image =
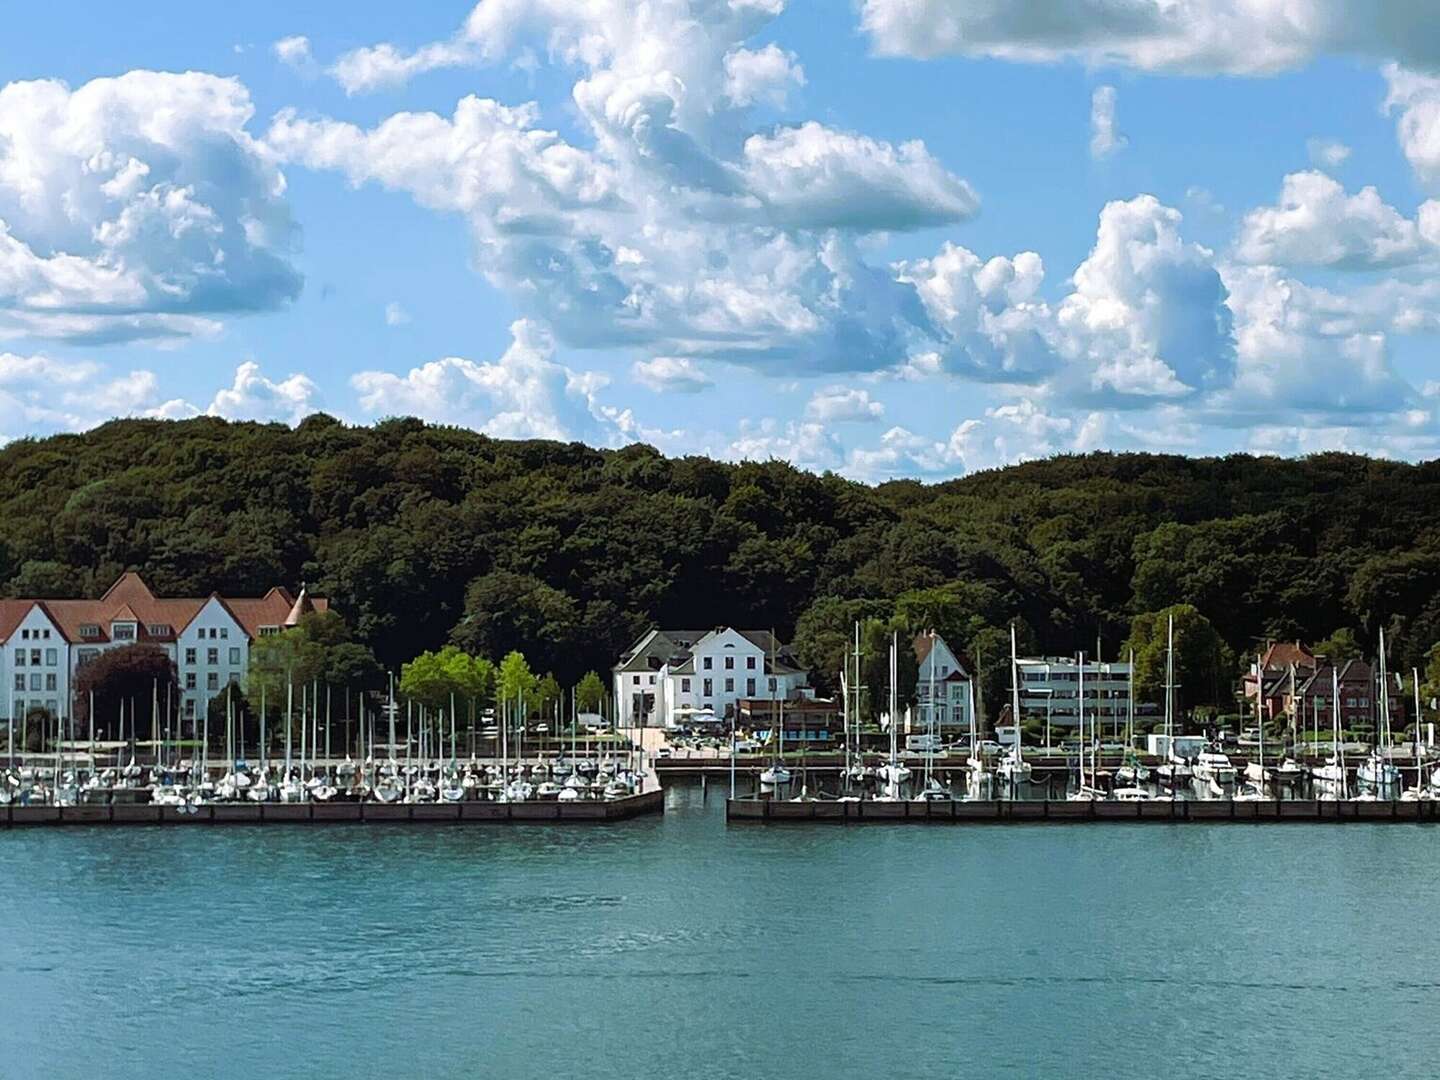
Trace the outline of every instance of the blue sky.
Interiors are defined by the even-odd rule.
[[[1432,359],[1440,313],[1440,37],[1421,3],[1388,3],[1379,16],[1354,0],[1077,0],[1063,7],[1034,0],[650,0],[508,0],[408,4],[256,3],[205,10],[159,0],[143,5],[11,6],[0,64],[0,436],[80,429],[116,415],[219,415],[293,421],[319,408],[356,423],[407,413],[505,435],[650,442],[668,452],[785,459],[866,479],[945,477],[1028,457],[1092,448],[1301,453],[1336,447],[1408,458],[1436,456],[1440,379]]]

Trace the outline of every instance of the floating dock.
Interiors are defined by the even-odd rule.
[[[62,806],[25,806],[12,804],[0,808],[0,828],[96,825],[232,825],[362,823],[490,824],[529,823],[608,823],[664,812],[664,788],[655,788],[637,794],[613,800],[538,801],[518,802],[478,801],[443,803],[388,804],[376,802],[247,803],[213,803],[187,808],[136,803]]]
[[[1072,801],[1067,800],[819,801],[800,802],[757,798],[739,798],[726,801],[726,822],[747,823],[790,822],[820,822],[842,824],[893,823],[940,824],[1142,822],[1159,823],[1264,823],[1323,822],[1414,823],[1440,820],[1440,801],[1373,801],[1280,800]]]

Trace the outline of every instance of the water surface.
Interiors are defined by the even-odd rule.
[[[378,826],[41,830],[0,833],[7,898],[0,908],[0,1077],[54,1080],[173,1076],[358,1077],[748,1077],[821,1078],[1163,1075],[1173,1077],[1436,1076],[1440,1071],[1440,949],[1428,928],[1440,886],[1440,827],[1407,825],[763,826],[725,826],[719,794],[673,788],[665,818],[595,828]]]

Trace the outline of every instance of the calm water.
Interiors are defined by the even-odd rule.
[[[1440,949],[1428,928],[1440,890],[1440,829],[1419,826],[725,827],[719,798],[675,788],[665,819],[597,829],[373,827],[0,832],[7,897],[0,911],[0,1077],[192,1077],[743,1077],[824,1078],[1162,1075],[1180,1077],[1318,1076],[1433,1077],[1440,1073]]]

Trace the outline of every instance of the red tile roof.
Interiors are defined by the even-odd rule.
[[[108,642],[113,621],[136,621],[138,641],[172,641],[202,611],[210,598],[157,598],[137,573],[129,572],[121,576],[99,600],[42,600],[20,599],[0,600],[0,641],[8,640],[32,607],[39,605],[49,616],[66,639],[73,643]],[[252,639],[259,636],[261,626],[284,627],[296,600],[286,589],[277,586],[260,598],[225,598],[213,593]],[[328,611],[328,601],[323,598],[306,598],[314,611]],[[98,635],[83,636],[80,629],[86,625],[98,627]],[[152,635],[151,628],[167,627],[166,631]]]

